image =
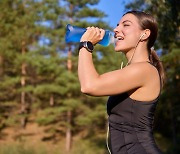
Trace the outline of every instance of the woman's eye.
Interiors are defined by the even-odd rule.
[[[130,25],[128,25],[128,24],[124,24],[125,27]]]

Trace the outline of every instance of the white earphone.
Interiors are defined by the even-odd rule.
[[[141,41],[141,40],[145,34],[146,33],[144,33],[140,36],[139,41]]]
[[[136,48],[138,44],[146,33],[143,33],[140,37],[135,47],[133,54],[128,62],[127,62],[126,66],[130,63],[134,55],[135,51]],[[121,70],[123,67],[123,61],[121,64]]]

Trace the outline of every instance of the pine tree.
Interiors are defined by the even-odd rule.
[[[98,110],[94,110],[95,108],[99,108],[99,106],[102,110],[102,103],[97,103],[92,109],[91,104],[92,98],[89,98],[80,94],[80,90],[79,86],[80,85],[76,86],[76,91],[73,92],[73,89],[69,89],[69,92],[64,95],[63,103],[67,108],[67,119],[66,140],[66,151],[69,152],[72,144],[72,134],[73,130],[76,130],[76,133],[80,131],[77,128],[74,124],[76,117],[79,119],[83,118],[86,114],[86,110],[88,110],[92,112],[99,112]],[[99,11],[100,10],[90,8],[90,6],[95,5],[99,2],[98,0],[84,1],[77,1],[67,0],[65,1],[64,2],[64,6],[66,10],[66,15],[65,13],[64,19],[66,19],[66,23],[69,23],[80,27],[97,26],[101,27],[106,29],[110,27],[101,20],[105,15],[104,13]],[[73,51],[74,47],[70,43],[67,47],[68,54],[67,59],[68,57],[67,64],[67,68],[70,74],[68,74],[75,77],[73,78],[76,78],[75,82],[72,84],[76,84],[78,83],[76,69],[77,69],[77,59],[78,55],[76,45],[75,48],[75,52]],[[89,18],[94,18],[95,22],[89,23],[87,19]],[[85,128],[87,128],[87,123],[84,123]],[[103,119],[105,115],[105,112],[103,112]],[[97,119],[99,114],[95,114]],[[76,99],[76,103],[72,100]],[[89,123],[89,127],[92,124],[92,123]],[[102,116],[102,111],[101,113],[101,118]],[[81,113],[82,114],[77,114],[77,113]],[[102,120],[105,123],[104,119]],[[75,61],[72,60],[75,59]],[[78,99],[81,98],[82,97],[82,99]],[[72,57],[75,56],[74,58]],[[96,58],[95,61],[97,60]],[[93,122],[93,118],[92,121]]]
[[[11,126],[14,124],[19,125],[21,119],[23,128],[26,125],[29,117],[40,125],[46,126],[47,130],[46,135],[42,140],[45,140],[47,136],[54,139],[60,140],[59,136],[66,134],[66,151],[69,152],[72,146],[73,136],[78,135],[82,132],[86,132],[86,137],[91,136],[93,140],[98,138],[99,131],[105,134],[106,124],[106,116],[105,105],[107,97],[99,98],[86,96],[80,92],[80,87],[77,72],[77,58],[78,60],[77,44],[65,44],[64,38],[65,36],[65,26],[68,23],[82,27],[93,26],[98,26],[105,29],[110,29],[109,25],[101,21],[105,14],[96,9],[92,9],[91,6],[95,5],[99,2],[98,0],[84,1],[66,1],[52,0],[34,1],[32,0],[18,1],[5,0],[0,2],[0,16],[3,20],[0,21],[0,39],[0,77],[2,82],[0,84],[0,98],[1,102],[0,123],[1,121],[0,129],[8,125]],[[93,54],[95,65],[99,73],[103,73],[107,71],[114,70],[120,66],[120,62],[117,63],[118,57],[113,51],[113,46],[105,47],[97,45]],[[93,18],[96,22],[89,22]]]
[[[25,88],[27,84],[28,80],[27,67],[26,59],[28,59],[25,54],[29,51],[28,47],[35,39],[36,35],[36,31],[34,22],[37,16],[34,15],[33,9],[33,1],[14,1],[6,0],[0,2],[2,20],[1,21],[1,35],[2,39],[1,44],[1,64],[2,80],[1,89],[2,95],[1,99],[5,101],[9,101],[13,100],[21,103],[21,108],[19,113],[24,115],[21,119],[22,127],[25,127],[26,118],[25,116],[28,111],[28,99],[26,95]],[[17,98],[16,100],[13,98]]]

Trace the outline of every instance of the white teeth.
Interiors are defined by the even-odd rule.
[[[116,38],[119,40],[123,40],[124,38],[120,36]]]

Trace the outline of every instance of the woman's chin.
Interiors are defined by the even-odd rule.
[[[121,48],[115,47],[114,51],[115,50],[117,52],[123,52],[123,49]]]
[[[116,45],[114,49],[117,53],[119,50],[119,49]]]

